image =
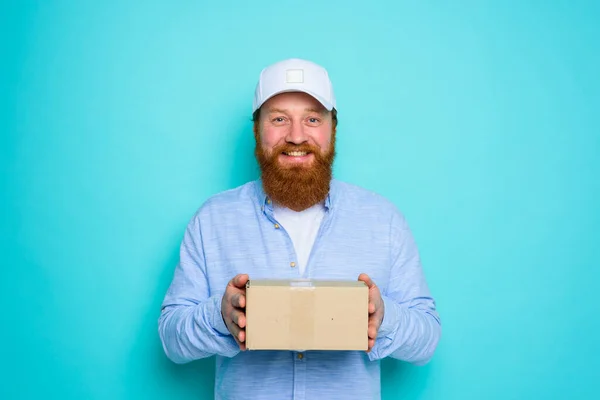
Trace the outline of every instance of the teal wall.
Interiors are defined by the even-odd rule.
[[[367,3],[264,0],[259,2],[147,1],[37,1],[3,2],[0,9],[0,234],[0,293],[2,304],[0,399],[208,399],[212,397],[213,359],[175,366],[163,355],[157,332],[158,310],[176,263],[178,247],[187,221],[207,196],[257,177],[249,116],[255,82],[262,66],[290,56],[310,58],[328,67],[337,91],[340,122],[336,177],[379,191],[393,200],[408,218],[422,252],[424,267],[443,320],[443,338],[432,363],[421,368],[390,360],[383,362],[383,399],[589,399],[597,396],[600,359],[598,283],[600,279],[600,44],[600,3],[592,1],[371,1]]]

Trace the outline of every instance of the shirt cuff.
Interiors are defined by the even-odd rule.
[[[382,296],[384,307],[384,316],[380,327],[377,336],[386,337],[393,337],[394,333],[398,330],[399,318],[399,306],[393,300],[386,296]]]

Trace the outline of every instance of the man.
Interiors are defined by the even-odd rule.
[[[202,205],[188,225],[180,250],[180,260],[165,298],[159,321],[159,330],[165,353],[177,364],[216,355],[215,398],[220,399],[378,399],[380,395],[380,360],[387,356],[417,364],[425,364],[432,357],[440,336],[440,320],[423,274],[417,249],[405,219],[393,204],[376,194],[332,178],[337,118],[333,88],[326,70],[310,61],[291,59],[271,65],[261,72],[254,99],[255,154],[261,169],[261,179],[213,196]],[[245,347],[245,284],[250,279],[286,279],[303,278],[365,281],[369,288],[368,351],[247,351]]]

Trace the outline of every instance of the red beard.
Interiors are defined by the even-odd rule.
[[[307,144],[297,145],[286,143],[273,149],[271,153],[267,154],[260,144],[260,140],[256,140],[255,155],[261,169],[263,188],[268,197],[277,204],[295,211],[301,211],[325,200],[329,192],[332,175],[332,168],[335,155],[335,132],[332,132],[329,152],[323,154],[321,149]],[[282,166],[277,159],[281,153],[291,151],[305,151],[313,154],[313,159],[309,166],[300,165],[296,166]]]

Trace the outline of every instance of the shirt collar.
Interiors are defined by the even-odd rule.
[[[264,191],[262,183],[262,179],[259,178],[254,182],[256,194],[256,198],[260,207],[264,211],[268,209],[271,213],[273,209],[272,203]],[[338,190],[336,179],[332,179],[330,183],[330,190],[325,200],[324,206],[326,211],[330,211],[334,204]]]

